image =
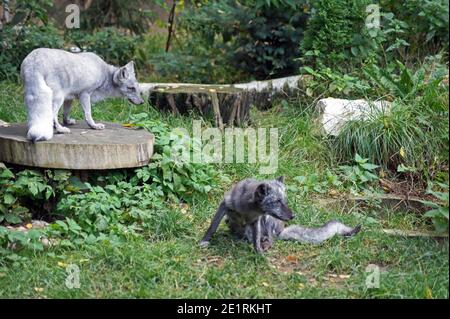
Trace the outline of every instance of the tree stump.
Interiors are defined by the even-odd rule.
[[[19,124],[11,124],[7,126],[0,126],[0,162],[36,167],[81,170],[96,170],[138,167],[147,165],[153,153],[154,136],[143,129],[128,128],[116,123],[105,123],[106,128],[102,130],[94,130],[90,128],[84,123],[70,126],[71,134],[55,134],[51,140],[32,143],[26,139],[27,128],[25,123]]]
[[[175,114],[185,114],[192,110],[197,110],[200,114],[205,115],[209,113],[213,113],[217,127],[223,128],[225,124],[232,126],[236,124],[239,126],[245,122],[248,118],[250,107],[254,105],[260,108],[266,108],[271,105],[274,99],[290,97],[301,92],[310,76],[292,76],[283,78],[238,84],[225,84],[221,85],[207,84],[171,83],[142,83],[141,86],[143,93],[148,95],[148,99],[151,104],[162,110],[169,110]]]

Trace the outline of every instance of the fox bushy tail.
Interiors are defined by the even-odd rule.
[[[25,89],[24,101],[28,109],[28,121],[27,119],[28,126],[27,139],[33,142],[52,139],[53,134],[53,115],[52,98],[53,94],[51,89],[46,83],[43,77],[37,74],[30,74],[26,71],[22,70],[22,77]]]
[[[302,242],[312,243],[317,244],[331,238],[336,235],[350,237],[356,234],[360,231],[361,227],[360,224],[354,228],[349,227],[335,220],[333,220],[326,223],[322,226],[317,228],[310,228],[297,225],[293,225],[285,228],[277,237],[283,240],[294,240]]]

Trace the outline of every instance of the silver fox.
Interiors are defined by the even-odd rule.
[[[293,225],[285,228],[284,221],[290,220],[295,217],[287,205],[284,176],[273,180],[259,181],[252,179],[244,179],[232,187],[231,191],[226,194],[200,244],[203,247],[207,247],[212,236],[217,229],[223,217],[226,217],[226,222],[231,231],[236,237],[241,239],[245,238],[252,243],[256,252],[260,253],[272,247],[274,236],[284,240],[292,240],[318,244],[338,234],[347,237],[357,234],[362,229],[360,225],[352,228],[334,220],[328,222],[317,228],[309,228],[297,225]]]
[[[56,49],[38,48],[28,54],[21,64],[21,77],[25,88],[24,98],[28,111],[28,127],[27,138],[33,142],[52,139],[54,126],[57,133],[70,133],[70,129],[61,125],[58,121],[58,113],[62,105],[64,105],[63,123],[67,125],[74,124],[75,120],[71,119],[69,115],[73,99],[78,98],[83,109],[86,122],[93,129],[101,130],[105,128],[104,124],[94,122],[91,113],[91,104],[108,97],[125,97],[134,104],[141,104],[145,102],[140,95],[140,88],[135,76],[134,63],[130,62],[122,67],[116,67],[108,64],[99,57],[93,53],[72,53],[62,50]]]

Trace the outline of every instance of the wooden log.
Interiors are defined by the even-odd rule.
[[[219,105],[219,101],[216,93],[212,91],[211,96],[212,102],[215,115],[215,120],[216,126],[223,130],[223,123],[222,119]]]
[[[266,108],[270,106],[275,98],[282,97],[288,97],[300,93],[309,79],[309,76],[291,76],[291,77],[237,84],[200,84],[178,83],[144,83],[140,84],[143,94],[148,96],[149,102],[161,110],[171,110],[173,113],[175,109],[182,114],[188,113],[192,109],[197,109],[201,115],[213,114],[216,121],[216,125],[221,126],[224,124],[233,125],[236,123],[239,125],[243,124],[248,118],[250,106],[254,105],[260,108]]]
[[[105,123],[106,127],[104,130],[92,130],[84,123],[70,126],[71,134],[57,134],[49,141],[44,141],[33,144],[26,139],[26,124],[12,124],[8,126],[0,126],[0,162],[4,162],[35,167],[69,169],[84,170],[97,169],[110,169],[136,167],[144,166],[148,164],[153,152],[154,136],[143,129],[128,128],[116,123]]]

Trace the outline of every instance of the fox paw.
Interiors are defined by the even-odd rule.
[[[57,133],[62,134],[67,134],[71,132],[69,128],[61,126],[62,127],[57,127],[56,129]]]
[[[273,245],[273,244],[267,241],[263,241],[261,244],[262,251],[268,251]]]
[[[205,248],[209,246],[210,242],[208,241],[201,241],[199,244],[201,248]]]
[[[101,123],[97,123],[90,125],[91,128],[97,130],[103,130],[105,127],[105,125]]]
[[[76,120],[71,118],[67,118],[69,119],[64,119],[63,122],[65,125],[72,125],[76,124]]]

